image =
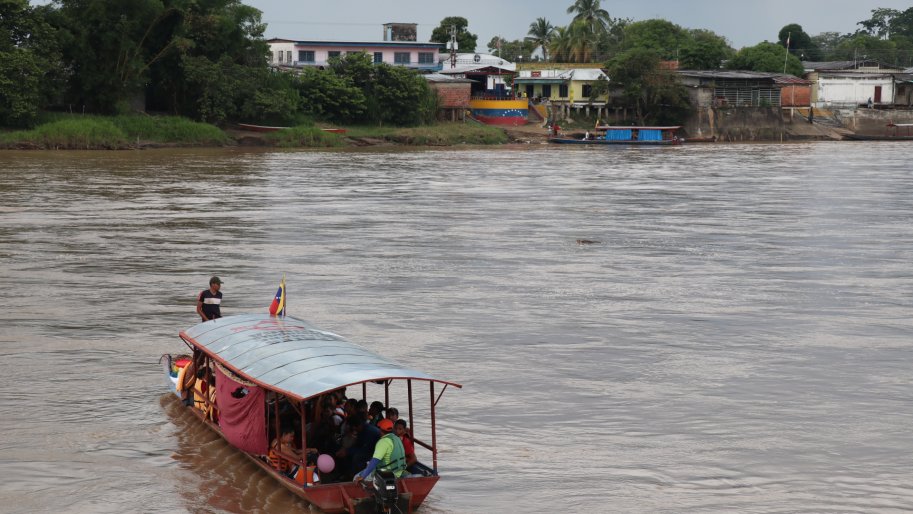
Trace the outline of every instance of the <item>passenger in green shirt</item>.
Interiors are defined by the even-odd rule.
[[[405,451],[400,438],[393,433],[393,422],[388,419],[383,419],[378,423],[378,427],[384,435],[377,441],[372,458],[364,470],[363,470],[354,477],[355,483],[365,479],[370,479],[372,474],[378,466],[384,471],[392,471],[395,477],[399,478],[405,473],[406,467]]]

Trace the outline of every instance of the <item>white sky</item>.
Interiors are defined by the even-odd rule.
[[[572,17],[565,12],[573,0],[461,0],[451,1],[429,0],[346,0],[341,2],[304,0],[245,0],[247,4],[263,11],[263,21],[269,24],[264,36],[303,40],[308,39],[373,41],[382,40],[382,24],[389,22],[418,23],[418,41],[427,41],[433,29],[447,16],[462,16],[469,21],[469,31],[478,35],[478,50],[484,51],[489,40],[496,34],[508,40],[520,39],[527,34],[530,23],[542,16],[556,26],[566,25]],[[798,23],[812,36],[827,31],[846,33],[856,31],[858,21],[870,18],[872,9],[883,7],[904,10],[913,7],[912,0],[667,0],[637,1],[602,0],[602,6],[613,17],[623,17],[637,20],[663,18],[687,28],[709,29],[727,38],[735,48],[754,45],[765,40],[774,41],[783,25]]]

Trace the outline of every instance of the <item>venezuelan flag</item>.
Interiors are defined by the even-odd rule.
[[[276,294],[269,308],[269,313],[273,316],[285,316],[286,302],[286,291],[285,278],[283,277]]]

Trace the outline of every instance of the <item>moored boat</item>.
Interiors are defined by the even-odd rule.
[[[678,145],[685,141],[675,135],[681,126],[615,126],[601,125],[595,127],[592,135],[581,139],[562,137],[550,137],[549,142],[559,144],[586,145]]]
[[[860,141],[913,141],[913,123],[903,123],[899,124],[891,122],[886,125],[885,133],[880,135],[878,134],[849,134],[844,136],[846,139]]]
[[[279,451],[279,457],[305,471],[292,477],[276,468],[273,441],[290,426],[295,426],[295,447],[309,450],[308,434],[317,415],[321,398],[352,387],[362,399],[367,399],[369,389],[383,388],[384,405],[388,407],[392,385],[404,386],[408,402],[408,427],[416,447],[430,451],[431,465],[419,461],[408,468],[408,473],[395,481],[401,511],[411,511],[419,507],[439,479],[437,462],[436,405],[448,386],[462,387],[455,383],[437,379],[423,372],[408,368],[297,318],[253,314],[226,317],[199,323],[179,335],[192,351],[192,355],[164,355],[163,360],[168,385],[194,415],[286,488],[325,512],[360,512],[374,508],[371,492],[348,477],[319,472],[315,463],[303,450],[300,457]],[[427,384],[430,396],[430,420],[423,420],[423,433],[430,433],[430,441],[415,440],[412,390],[419,384]],[[365,463],[352,463],[361,470]]]
[[[239,123],[236,125],[243,130],[255,132],[275,132],[281,130],[292,128],[287,126],[267,126],[251,124]],[[346,133],[346,129],[342,128],[321,128],[322,131],[331,133],[344,134]]]

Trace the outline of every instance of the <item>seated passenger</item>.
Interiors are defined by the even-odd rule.
[[[385,410],[384,404],[379,401],[372,402],[368,411],[369,418],[372,425],[376,427],[383,418],[382,414]]]
[[[385,418],[388,419],[393,422],[396,423],[399,418],[399,416],[398,409],[394,408],[395,407],[391,407],[386,409],[386,413]]]
[[[270,465],[278,471],[286,476],[295,480],[300,484],[305,484],[305,469],[301,467],[299,463],[293,462],[283,455],[288,455],[294,457],[300,461],[302,453],[294,446],[295,430],[290,426],[286,426],[281,430],[279,438],[273,440],[269,447],[268,458]],[[316,454],[317,450],[312,448],[308,448],[306,454]]]
[[[395,421],[394,428],[395,433],[401,440],[405,454],[406,466],[409,467],[418,462],[415,453],[414,443],[411,435],[407,429],[407,422],[403,419]]]
[[[405,454],[401,439],[393,433],[393,422],[385,419],[380,421],[378,428],[385,434],[375,444],[371,459],[365,468],[354,477],[354,481],[368,480],[370,481],[375,469],[392,472],[397,479],[401,477],[406,473]]]

